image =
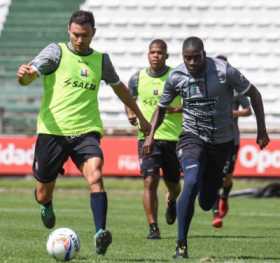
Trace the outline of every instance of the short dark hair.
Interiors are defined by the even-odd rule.
[[[156,44],[160,45],[162,49],[164,49],[167,53],[167,45],[165,41],[161,39],[154,39],[154,41],[153,39],[149,45],[149,50],[152,46],[152,45]]]
[[[204,45],[202,39],[198,38],[199,37],[191,36],[193,37],[189,37],[184,40],[182,50],[183,48],[183,52],[186,48],[191,48],[195,49],[199,51],[204,51]]]
[[[73,23],[80,24],[78,25],[90,24],[94,29],[95,25],[95,20],[93,15],[92,12],[80,10],[79,11],[75,11],[72,15],[69,21],[69,26]]]

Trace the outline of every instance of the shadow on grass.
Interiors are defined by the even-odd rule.
[[[123,258],[114,258],[113,260],[108,258],[109,259],[102,259],[102,261],[113,262],[111,261],[116,262],[153,262],[157,263],[162,262],[170,262],[170,260],[166,259],[162,259],[146,258],[137,258],[133,259]],[[98,262],[98,261],[99,260],[95,261]]]
[[[219,260],[224,260],[228,261],[237,260],[259,260],[264,262],[266,260],[277,260],[278,263],[280,259],[280,257],[264,257],[258,256],[260,257],[254,256],[241,256],[233,257],[227,256],[223,256],[221,257],[211,257],[211,258]]]
[[[71,262],[75,263],[76,262],[80,262],[87,261],[87,262],[92,259],[92,256],[78,256],[71,261]]]
[[[263,239],[270,238],[267,236],[256,236],[240,235],[192,235],[188,237],[191,239],[197,239],[201,238],[206,239],[204,238],[217,239],[230,239],[234,238],[247,239]]]
[[[136,258],[132,259],[124,258],[116,258],[112,259],[111,257],[93,256],[79,256],[72,261],[73,263],[77,262],[93,262],[91,263],[98,262],[152,262],[156,263],[165,262],[170,262],[170,260],[166,259],[145,258]]]
[[[176,235],[172,236],[161,236],[161,239],[159,240],[176,240],[177,239]]]
[[[201,238],[206,239],[204,238],[213,239],[230,239],[234,238],[247,239],[261,239],[270,238],[267,236],[256,236],[238,235],[191,235],[187,238],[192,239],[199,239]],[[164,240],[176,240],[176,236],[162,236],[161,239]],[[279,236],[274,236],[275,238]]]

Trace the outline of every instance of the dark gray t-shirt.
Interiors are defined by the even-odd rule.
[[[233,110],[238,110],[240,106],[244,109],[246,109],[250,108],[250,103],[249,98],[243,95],[236,95],[238,96],[234,96],[233,106]],[[234,118],[234,141],[235,145],[239,145],[240,143],[240,133],[238,125],[238,117],[236,118]]]
[[[223,60],[214,58],[207,57],[206,65],[206,69],[199,77],[193,78],[183,63],[172,70],[165,84],[164,91],[159,104],[160,107],[167,107],[177,95],[181,95],[183,102],[183,131],[192,133],[200,137],[203,140],[215,144],[227,142],[234,139],[233,130],[233,118],[232,114],[233,104],[233,89],[239,94],[245,94],[249,89],[251,84],[239,71]]]
[[[61,56],[61,50],[58,44],[54,43],[51,43],[46,47],[31,61],[31,65],[32,65],[37,69],[39,73],[44,75],[49,74],[55,71],[58,67],[60,62]],[[104,55],[103,53],[102,72],[102,80],[104,80],[107,84],[114,85],[120,83],[120,79],[115,70],[110,59],[109,55],[105,53]],[[91,50],[85,54],[77,54],[80,55],[89,55],[93,52],[92,48]],[[73,51],[74,52],[70,42],[67,45],[69,49]]]

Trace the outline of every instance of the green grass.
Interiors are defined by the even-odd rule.
[[[78,257],[71,262],[75,263],[100,262],[154,262],[158,263],[173,262],[172,257],[175,248],[176,232],[176,224],[168,227],[164,220],[164,188],[161,183],[159,194],[160,201],[159,222],[162,239],[153,241],[145,239],[148,230],[142,206],[142,181],[138,180],[105,178],[105,183],[108,193],[109,202],[108,219],[108,228],[113,232],[113,242],[105,257],[97,257],[93,251],[93,238],[94,232],[89,202],[89,196],[86,184],[82,178],[68,178],[58,180],[54,203],[57,217],[57,227],[69,227],[73,229],[79,234],[81,241],[81,251]],[[197,206],[191,227],[189,241],[189,250],[190,258],[186,262],[280,262],[279,199],[258,199],[239,197],[230,199],[230,212],[224,221],[224,228],[216,230],[211,227],[211,212],[204,212]],[[40,219],[38,206],[33,198],[34,181],[29,179],[0,179],[0,263],[33,263],[56,262],[47,255],[45,247],[47,238],[50,231],[43,227]],[[235,184],[235,189],[248,188],[265,185],[269,182],[259,181],[251,181],[237,180]]]

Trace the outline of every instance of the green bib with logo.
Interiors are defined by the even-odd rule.
[[[37,124],[37,133],[41,133],[68,136],[74,136],[94,131],[103,134],[103,127],[99,110],[97,97],[102,75],[102,53],[94,51],[92,54],[85,56],[79,56],[70,51],[65,44],[59,43],[62,53],[60,64],[56,71],[48,75],[45,75],[43,81],[44,91]]]
[[[171,69],[168,70],[165,74],[160,77],[152,77],[147,74],[147,69],[142,69],[139,74],[138,87],[138,104],[142,112],[147,120],[150,121],[155,110],[158,105],[161,96],[163,92],[164,85],[167,78]],[[156,132],[154,138],[158,140],[177,141],[182,129],[182,113],[166,113],[165,118],[163,122]],[[181,99],[178,95],[169,106],[173,107],[181,107]],[[143,134],[140,130],[138,133],[138,139],[145,139]]]

